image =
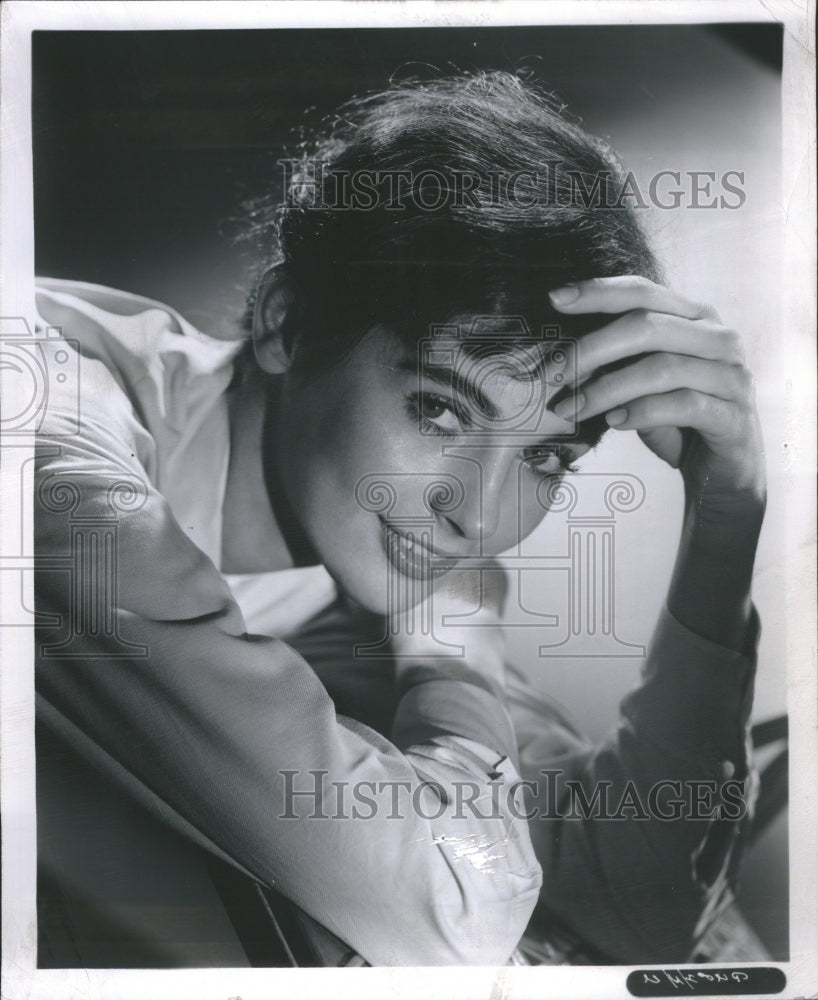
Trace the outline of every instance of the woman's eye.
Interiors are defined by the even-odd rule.
[[[443,397],[427,394],[423,394],[417,402],[418,412],[423,422],[431,425],[446,433],[457,433],[463,428],[460,420],[450,404]]]
[[[577,471],[570,463],[570,459],[563,449],[558,447],[527,449],[523,456],[524,460],[532,470],[541,475],[555,475],[570,471]]]

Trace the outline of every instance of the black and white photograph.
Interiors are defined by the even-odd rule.
[[[2,544],[3,998],[486,997],[809,995],[818,988],[816,842],[814,22],[793,3],[598,3],[8,3],[2,8]]]

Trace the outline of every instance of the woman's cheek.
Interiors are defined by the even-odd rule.
[[[546,515],[547,511],[540,501],[542,481],[538,478],[533,482],[528,482],[521,484],[522,494],[519,498],[516,537],[511,544],[522,541],[535,531]]]

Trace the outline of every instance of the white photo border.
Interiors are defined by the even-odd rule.
[[[474,26],[544,24],[675,24],[779,21],[784,25],[783,112],[783,203],[786,208],[783,311],[781,326],[792,363],[788,385],[790,475],[787,481],[787,538],[799,539],[815,525],[815,232],[815,1],[763,0],[554,0],[548,3],[362,3],[76,2],[9,0],[2,5],[1,136],[3,142],[0,199],[0,318],[34,316],[34,268],[31,133],[31,31],[36,30],[87,30],[404,26]],[[325,997],[464,998],[584,997],[588,1000],[626,996],[627,967],[531,967],[418,969],[38,970],[36,966],[36,859],[34,763],[33,631],[18,627],[1,635],[2,761],[2,996],[11,1000],[171,998],[175,1000],[268,1000],[273,996]],[[814,548],[788,570],[786,631],[791,753],[790,796],[790,962],[772,962],[787,974],[787,996],[811,996],[818,987],[818,732]],[[23,464],[4,460],[0,470],[4,514],[0,522],[0,568],[13,567],[20,534],[32,531],[26,496],[15,473]],[[19,599],[17,573],[0,573],[0,607]],[[7,405],[15,413],[14,383],[6,383]],[[32,605],[30,574],[25,574],[24,603]]]

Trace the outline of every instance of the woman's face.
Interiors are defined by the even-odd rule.
[[[366,609],[382,613],[417,602],[428,591],[423,587],[463,560],[500,554],[532,532],[546,514],[548,490],[567,466],[591,447],[577,438],[573,421],[560,418],[545,406],[564,380],[564,367],[555,366],[556,377],[516,378],[507,370],[511,357],[474,357],[464,352],[457,339],[426,341],[413,353],[390,331],[378,327],[367,334],[345,360],[327,372],[306,375],[289,372],[283,376],[275,433],[280,474],[291,506],[314,549],[341,589]]]

